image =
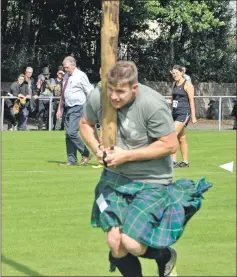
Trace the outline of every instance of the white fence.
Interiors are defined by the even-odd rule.
[[[195,96],[196,101],[195,102],[197,118],[200,118],[200,111],[203,109],[208,110],[207,105],[208,107],[207,101],[210,100],[216,101],[215,104],[218,104],[215,111],[218,122],[218,130],[221,130],[222,128],[223,111],[225,112],[223,117],[227,117],[230,116],[231,110],[233,104],[231,104],[233,99],[236,99],[236,96]],[[6,98],[9,99],[15,99],[18,97],[1,96],[1,111],[0,126],[0,130],[3,131],[4,125],[4,102]],[[49,100],[49,131],[53,130],[52,129],[52,104],[54,99],[59,99],[59,97],[49,97],[47,98],[43,98],[40,100]],[[165,97],[168,98],[169,96]]]

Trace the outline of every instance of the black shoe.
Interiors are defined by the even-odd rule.
[[[173,160],[173,168],[178,168],[179,167],[179,163],[176,161],[175,163]]]
[[[178,166],[181,168],[189,167],[189,163],[183,162],[181,162],[181,164],[180,162]]]
[[[176,252],[173,248],[169,248],[171,252],[171,256],[170,260],[163,264],[164,263],[160,264],[159,265],[158,273],[160,277],[173,276],[178,276],[176,270],[177,253]]]

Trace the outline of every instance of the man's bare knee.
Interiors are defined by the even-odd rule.
[[[140,256],[142,255],[146,252],[147,248],[148,247],[135,240],[125,234],[122,234],[122,244],[125,249],[131,254],[135,256]]]
[[[126,256],[128,252],[126,250],[123,246],[122,243],[122,235],[121,230],[117,227],[113,227],[107,234],[107,242],[110,249],[112,253],[112,255],[116,258],[120,258]]]

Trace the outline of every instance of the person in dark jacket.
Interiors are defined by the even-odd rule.
[[[232,110],[231,115],[232,116],[234,117],[234,121],[233,130],[237,130],[237,98],[233,99],[233,101],[234,105]]]
[[[49,97],[54,96],[55,79],[51,78],[50,77],[50,72],[48,67],[44,67],[42,70],[42,74],[38,75],[38,80],[36,86],[36,90],[39,96],[39,102],[38,123],[38,130],[42,130],[44,122],[46,123],[46,129],[48,129],[49,125]]]
[[[10,122],[9,121],[8,128],[10,130],[27,130],[27,125],[28,117],[29,113],[24,102],[26,102],[26,98],[28,95],[28,88],[24,82],[25,78],[25,74],[20,74],[18,77],[17,81],[13,82],[10,87],[10,91],[9,96],[14,96],[18,98],[17,100],[6,99],[5,101],[5,105],[8,110],[8,118]],[[14,105],[15,103],[17,107],[17,101],[18,103],[18,109],[14,109]]]

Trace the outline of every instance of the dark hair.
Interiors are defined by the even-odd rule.
[[[172,69],[173,71],[173,69],[178,70],[183,73],[184,73],[184,67],[179,65],[174,65]]]

